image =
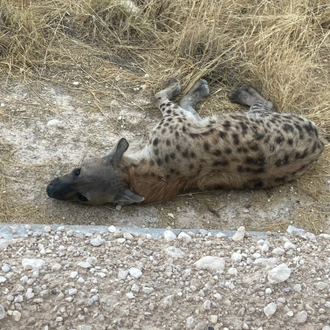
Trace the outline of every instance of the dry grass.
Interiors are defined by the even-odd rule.
[[[328,0],[249,1],[243,0],[180,0],[174,1],[140,0],[41,0],[0,0],[0,69],[5,77],[23,77],[27,82],[36,79],[50,79],[59,75],[90,76],[96,89],[88,92],[96,94],[98,84],[109,81],[118,74],[119,67],[127,68],[126,77],[127,81],[144,83],[143,77],[146,72],[150,74],[150,84],[156,91],[170,76],[180,76],[188,89],[200,76],[210,80],[213,97],[209,104],[219,103],[218,90],[231,88],[244,81],[255,85],[281,110],[289,109],[306,116],[317,122],[326,138],[330,137],[330,119],[329,62],[330,8]],[[329,176],[329,153],[325,152],[321,166],[325,177]],[[316,210],[308,213],[312,219],[322,216],[325,212]],[[1,169],[5,163],[0,163],[0,180],[3,190],[5,179]],[[125,96],[125,89],[114,91],[115,95]],[[104,61],[114,63],[112,67],[101,66]],[[1,210],[9,209],[2,198]],[[231,103],[226,103],[227,108],[236,108]]]

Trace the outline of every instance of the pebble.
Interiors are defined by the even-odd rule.
[[[265,314],[267,318],[269,318],[276,312],[277,306],[274,302],[270,303],[264,308],[264,314]]]
[[[52,268],[53,271],[58,271],[62,268],[61,264],[57,263],[53,265]]]
[[[136,268],[130,268],[129,270],[129,274],[135,278],[137,278],[137,279],[141,277],[142,275],[142,273],[140,269]]]
[[[77,264],[78,266],[86,269],[91,268],[92,268],[92,266],[89,262],[85,261],[81,261],[83,262],[80,262]]]
[[[165,248],[165,252],[172,257],[177,258],[183,258],[184,256],[184,254],[181,249],[177,248],[173,246],[168,246],[170,247]]]
[[[307,320],[308,315],[306,311],[303,310],[299,312],[296,315],[296,322],[302,324],[300,323],[305,323]]]
[[[291,271],[289,267],[286,264],[282,263],[271,270],[269,271],[268,276],[268,280],[271,284],[275,284],[280,283],[285,281],[290,277]]]
[[[239,252],[236,252],[232,253],[231,259],[235,262],[240,262],[242,259],[242,254]]]
[[[45,263],[45,261],[41,259],[34,259],[24,258],[22,261],[22,265],[24,269],[28,269],[39,268],[43,267]]]
[[[213,270],[224,271],[225,267],[225,259],[223,258],[212,256],[207,256],[203,257],[193,264],[198,268],[203,269],[209,269]]]
[[[113,226],[108,227],[108,231],[111,233],[114,233],[116,231],[116,227],[112,225]]]
[[[118,272],[118,276],[117,274],[118,279],[122,280],[126,278],[128,274],[128,271],[123,269],[120,269]]]
[[[3,306],[0,304],[0,320],[4,319],[6,317],[6,313]]]
[[[190,236],[187,234],[183,232],[180,232],[179,236],[178,234],[178,239],[181,239],[187,241],[185,242],[190,242],[192,240],[191,236]]]
[[[10,241],[6,239],[0,239],[0,249],[5,249],[3,250],[7,249],[10,243]]]
[[[33,298],[34,296],[34,294],[32,288],[28,288],[28,289],[25,294],[25,296],[28,300]]]
[[[90,241],[90,244],[95,247],[101,246],[102,245],[104,241],[99,234],[96,238],[92,238]]]
[[[78,274],[78,272],[76,271],[74,271],[70,273],[70,278],[76,278]]]
[[[177,238],[174,232],[170,231],[171,230],[166,230],[164,233],[164,237],[167,242],[169,242],[175,240]]]
[[[6,273],[9,272],[11,268],[9,264],[4,263],[2,267],[2,271]]]
[[[16,320],[16,322],[20,321],[21,317],[21,313],[18,311],[13,311],[12,316],[15,322]]]
[[[243,226],[239,227],[238,229],[232,237],[232,240],[235,241],[242,241],[244,239],[245,233],[245,227]]]
[[[7,279],[3,276],[0,276],[0,283],[2,283],[6,282]]]

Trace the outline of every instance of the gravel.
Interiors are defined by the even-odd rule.
[[[330,235],[322,234],[316,236],[291,226],[285,234],[268,233],[261,236],[250,236],[242,227],[230,236],[220,232],[163,230],[159,236],[148,230],[141,232],[120,229],[112,226],[107,230],[85,231],[66,226],[53,227],[48,225],[37,231],[27,224],[25,237],[14,228],[12,238],[0,231],[0,329],[90,330],[97,329],[224,329],[279,329],[330,330]]]

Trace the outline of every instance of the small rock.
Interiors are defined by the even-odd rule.
[[[90,244],[95,247],[101,246],[102,245],[104,241],[99,234],[96,238],[92,238],[90,241]]]
[[[7,279],[3,276],[0,276],[0,283],[4,283]]]
[[[191,316],[187,318],[186,323],[186,328],[188,329],[192,329],[194,326],[194,318],[195,317]]]
[[[140,278],[142,275],[142,273],[140,269],[136,268],[130,268],[129,270],[129,274],[135,278]]]
[[[180,249],[173,246],[168,246],[170,247],[165,248],[165,252],[172,257],[176,258],[180,258],[184,257],[184,253]]]
[[[211,308],[211,301],[209,300],[205,300],[203,304],[203,309],[206,310],[210,310]]]
[[[49,226],[45,226],[44,228],[44,232],[49,233],[51,231],[51,227]]]
[[[61,264],[57,263],[56,263],[52,266],[52,270],[54,271],[58,271],[62,268]]]
[[[171,230],[166,230],[164,233],[164,237],[167,242],[174,240],[177,238],[174,232],[170,231]]]
[[[6,317],[6,313],[3,306],[0,304],[0,320],[4,319]]]
[[[85,261],[81,261],[83,262],[79,262],[77,265],[80,267],[87,269],[92,268],[92,266],[89,262]]]
[[[129,240],[133,240],[134,238],[132,234],[128,232],[124,232],[123,234],[123,238]]]
[[[0,249],[7,249],[10,243],[10,240],[4,239],[0,239]]]
[[[273,301],[272,303],[269,303],[264,309],[264,313],[268,319],[269,318],[276,312],[277,305],[276,307],[276,305]]]
[[[206,256],[201,258],[196,262],[194,264],[197,268],[204,269],[209,269],[213,270],[224,271],[225,267],[225,262],[224,258],[217,257],[211,256]]]
[[[41,259],[31,259],[26,258],[22,259],[22,265],[24,269],[29,269],[40,268],[45,265],[45,261]]]
[[[242,259],[242,254],[239,252],[236,252],[232,253],[231,259],[235,262],[240,262]]]
[[[272,254],[279,256],[283,255],[285,252],[285,250],[279,247],[275,248],[272,252]]]
[[[28,288],[26,294],[25,292],[25,296],[28,300],[33,298],[34,296],[34,294],[32,288]]]
[[[74,271],[70,273],[70,278],[76,278],[76,277],[78,274],[78,272],[76,271]]]
[[[218,316],[216,315],[210,315],[209,317],[210,323],[215,324],[218,322]]]
[[[306,311],[303,310],[303,311],[298,312],[296,315],[296,322],[299,323],[305,323],[307,320],[308,315]]]
[[[140,290],[139,286],[134,283],[131,288],[131,291],[134,292],[139,292]]]
[[[225,234],[221,232],[217,233],[215,236],[218,238],[223,238],[227,237],[226,234]]]
[[[268,279],[271,284],[275,284],[280,283],[285,281],[290,277],[291,271],[289,267],[285,264],[283,263],[270,270],[268,274]]]
[[[6,273],[9,272],[11,268],[9,264],[4,263],[2,267],[2,271]]]
[[[131,292],[126,293],[127,298],[132,299],[134,298],[134,296],[133,292],[129,291]]]
[[[123,269],[119,269],[118,273],[117,277],[118,275],[118,279],[122,280],[126,278],[128,274],[128,271]]]
[[[183,232],[182,232],[178,235],[178,239],[181,239],[187,241],[185,242],[190,242],[192,240],[191,236],[190,236],[187,234]]]
[[[246,227],[242,226],[241,227],[240,226],[234,235],[233,234],[232,240],[235,241],[242,241],[244,239],[245,233],[245,228]]]
[[[68,294],[70,295],[74,295],[77,294],[77,289],[75,288],[71,288],[68,290]]]
[[[116,205],[116,210],[119,211],[123,208],[122,207],[121,205]]]
[[[111,233],[114,233],[116,231],[116,227],[112,225],[113,226],[108,227],[108,231]]]
[[[13,311],[12,316],[15,322],[16,320],[16,322],[20,321],[21,317],[21,313],[18,311]]]
[[[151,287],[143,287],[142,290],[144,293],[149,294],[155,290]]]
[[[319,282],[316,284],[316,288],[321,291],[327,288],[328,284],[328,283],[323,282]]]
[[[311,240],[314,241],[316,240],[316,236],[313,233],[307,232],[303,229],[301,229],[291,225],[289,225],[287,229],[287,233],[288,233],[293,236],[297,236],[303,238],[307,240]]]

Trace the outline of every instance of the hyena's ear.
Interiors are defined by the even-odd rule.
[[[125,138],[121,138],[116,145],[107,156],[103,157],[103,158],[106,162],[110,164],[115,165],[120,161],[125,151],[128,149],[129,145],[126,139]]]
[[[123,206],[142,202],[145,198],[140,196],[129,189],[125,189],[125,190],[118,194],[116,196],[113,202]]]

